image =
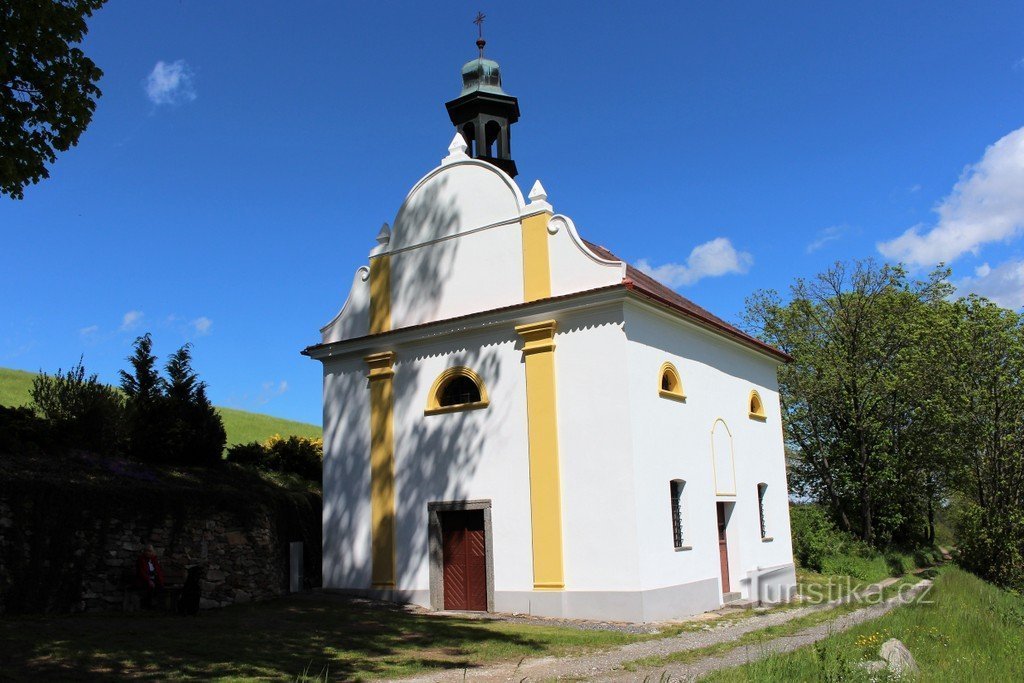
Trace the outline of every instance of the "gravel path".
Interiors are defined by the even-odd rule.
[[[642,680],[649,675],[655,681],[666,670],[673,680],[691,680],[704,673],[754,660],[771,651],[787,651],[818,640],[825,635],[818,635],[819,627],[810,628],[793,636],[781,638],[759,645],[756,652],[744,647],[720,656],[683,665],[664,667],[643,672],[625,672],[620,667],[624,663],[652,656],[660,656],[732,641],[744,634],[787,622],[807,614],[833,608],[845,601],[838,599],[818,605],[768,612],[716,626],[711,622],[704,629],[685,632],[675,636],[634,643],[615,649],[572,658],[547,657],[507,663],[471,670],[436,671],[423,676],[402,680],[406,683],[432,683],[440,681],[533,681],[562,678],[608,680]],[[820,627],[821,634],[826,634],[881,615],[901,603],[898,597],[850,613]],[[860,596],[873,595],[897,580],[890,579],[867,588]],[[903,597],[909,599],[931,582],[921,581]]]

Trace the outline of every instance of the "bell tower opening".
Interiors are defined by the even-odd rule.
[[[446,108],[452,123],[466,140],[468,156],[489,162],[515,178],[518,172],[510,150],[510,126],[519,120],[518,99],[503,91],[500,68],[497,62],[484,57],[484,47],[486,43],[482,36],[482,17],[478,16],[481,33],[476,43],[479,50],[479,57],[466,63],[462,69],[462,91],[459,97],[446,103]]]

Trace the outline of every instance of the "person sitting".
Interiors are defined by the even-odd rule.
[[[163,572],[152,544],[147,544],[136,562],[136,584],[141,592],[141,606],[146,609],[152,609],[154,598],[162,595],[164,587],[164,579]]]

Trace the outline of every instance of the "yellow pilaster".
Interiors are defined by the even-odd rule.
[[[369,355],[364,359],[369,368],[368,376],[370,388],[370,457],[372,530],[371,534],[372,554],[372,584],[374,588],[394,588],[396,571],[395,552],[395,504],[394,481],[393,408],[393,366],[395,354],[391,352]]]
[[[561,494],[557,427],[554,352],[555,320],[517,326],[516,331],[523,341],[526,381],[533,555],[534,588],[541,590],[559,590],[564,588],[562,541]]]
[[[390,255],[386,254],[374,257],[370,261],[370,278],[369,334],[374,334],[389,331],[391,327],[391,294]]]
[[[524,276],[524,298],[527,302],[550,297],[551,293],[549,255],[547,226],[551,215],[548,211],[525,217],[522,222]]]

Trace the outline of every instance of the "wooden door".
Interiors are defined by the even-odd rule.
[[[444,609],[451,610],[487,611],[487,603],[485,537],[483,510],[451,511],[441,513],[443,559]]]
[[[730,592],[729,570],[726,531],[726,524],[725,503],[720,502],[716,504],[717,511],[720,563],[722,583],[722,592],[726,593]]]

